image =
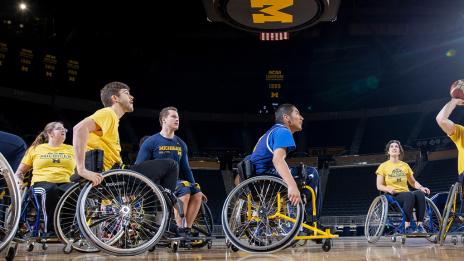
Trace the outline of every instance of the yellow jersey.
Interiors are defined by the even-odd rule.
[[[63,183],[70,182],[70,177],[74,172],[76,165],[73,148],[71,145],[63,144],[57,147],[52,147],[47,143],[45,143],[29,148],[22,160],[21,163],[32,167],[32,178],[31,185],[38,182]]]
[[[376,170],[376,174],[384,177],[385,181],[385,185],[390,188],[392,188],[397,192],[409,192],[408,183],[408,178],[413,175],[413,171],[407,163],[401,161],[394,163],[389,160],[380,165]]]
[[[86,150],[90,150],[97,149],[103,150],[104,154],[104,171],[111,169],[112,166],[116,164],[122,164],[122,160],[120,155],[121,149],[118,129],[119,125],[119,119],[116,114],[111,107],[107,107],[96,111],[93,115],[89,116],[98,126],[99,130],[90,133],[88,138]]]

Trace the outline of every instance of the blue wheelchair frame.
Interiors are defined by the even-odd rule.
[[[25,189],[24,194],[22,201],[22,205],[19,224],[20,224],[20,228],[18,231],[20,238],[28,243],[28,251],[32,251],[34,247],[34,240],[43,244],[41,249],[45,250],[48,248],[46,244],[47,232],[48,219],[46,211],[44,204],[44,200],[45,190],[42,188],[36,188],[32,186]],[[28,216],[30,212],[31,208],[31,204],[35,211],[35,217],[33,221],[29,220]],[[25,231],[21,229],[21,225],[24,225],[26,230]],[[40,223],[43,218],[43,228],[41,228]],[[39,196],[41,200],[39,200]]]
[[[406,216],[402,208],[399,203],[396,199],[390,195],[384,195],[388,201],[389,207],[389,213],[391,205],[397,208],[395,210],[400,212],[402,217],[400,223],[396,220],[391,220],[391,217],[387,216],[386,224],[385,225],[388,230],[393,229],[393,234],[387,234],[392,236],[397,235],[407,235],[405,232],[405,228]],[[434,228],[432,219],[429,219],[427,225],[424,220],[424,225],[426,226],[428,234],[433,234],[439,232],[439,228]],[[428,216],[431,217],[433,216],[433,210],[426,202],[426,212],[424,217]],[[411,226],[414,230],[417,225],[415,221],[411,220]],[[384,235],[386,232],[384,229]],[[432,228],[432,231],[429,229]]]

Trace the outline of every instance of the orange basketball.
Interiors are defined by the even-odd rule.
[[[454,82],[453,83],[450,88],[450,94],[452,98],[455,98],[464,99],[464,80],[458,80]]]

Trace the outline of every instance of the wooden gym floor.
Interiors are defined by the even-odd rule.
[[[464,260],[464,246],[462,242],[458,242],[457,245],[453,245],[449,239],[444,246],[435,245],[422,238],[408,238],[403,246],[400,242],[392,243],[390,240],[382,239],[375,245],[368,244],[364,237],[345,237],[334,240],[333,248],[328,252],[323,252],[320,245],[310,242],[306,245],[294,248],[290,248],[271,254],[253,254],[242,252],[233,252],[225,247],[224,239],[218,239],[213,242],[213,246],[211,250],[205,248],[189,250],[181,249],[176,253],[172,253],[169,248],[157,248],[154,252],[132,257],[119,257],[111,256],[101,253],[85,254],[74,251],[68,255],[62,252],[63,245],[59,244],[50,244],[47,251],[41,250],[39,245],[31,252],[27,252],[24,244],[21,244],[15,260],[19,261],[24,260],[71,260],[75,261],[82,260],[103,260],[107,261],[124,260],[158,260],[162,261],[183,260],[245,260],[254,261],[281,260],[288,261],[311,260],[333,260],[337,261],[342,260],[413,260],[421,261],[430,260]]]

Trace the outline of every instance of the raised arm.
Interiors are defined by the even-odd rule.
[[[456,107],[456,106],[460,106],[464,105],[464,100],[460,99],[452,98],[440,111],[436,117],[436,120],[441,129],[448,135],[452,135],[455,131],[455,127],[454,122],[452,122],[449,118],[450,114],[453,112]]]

